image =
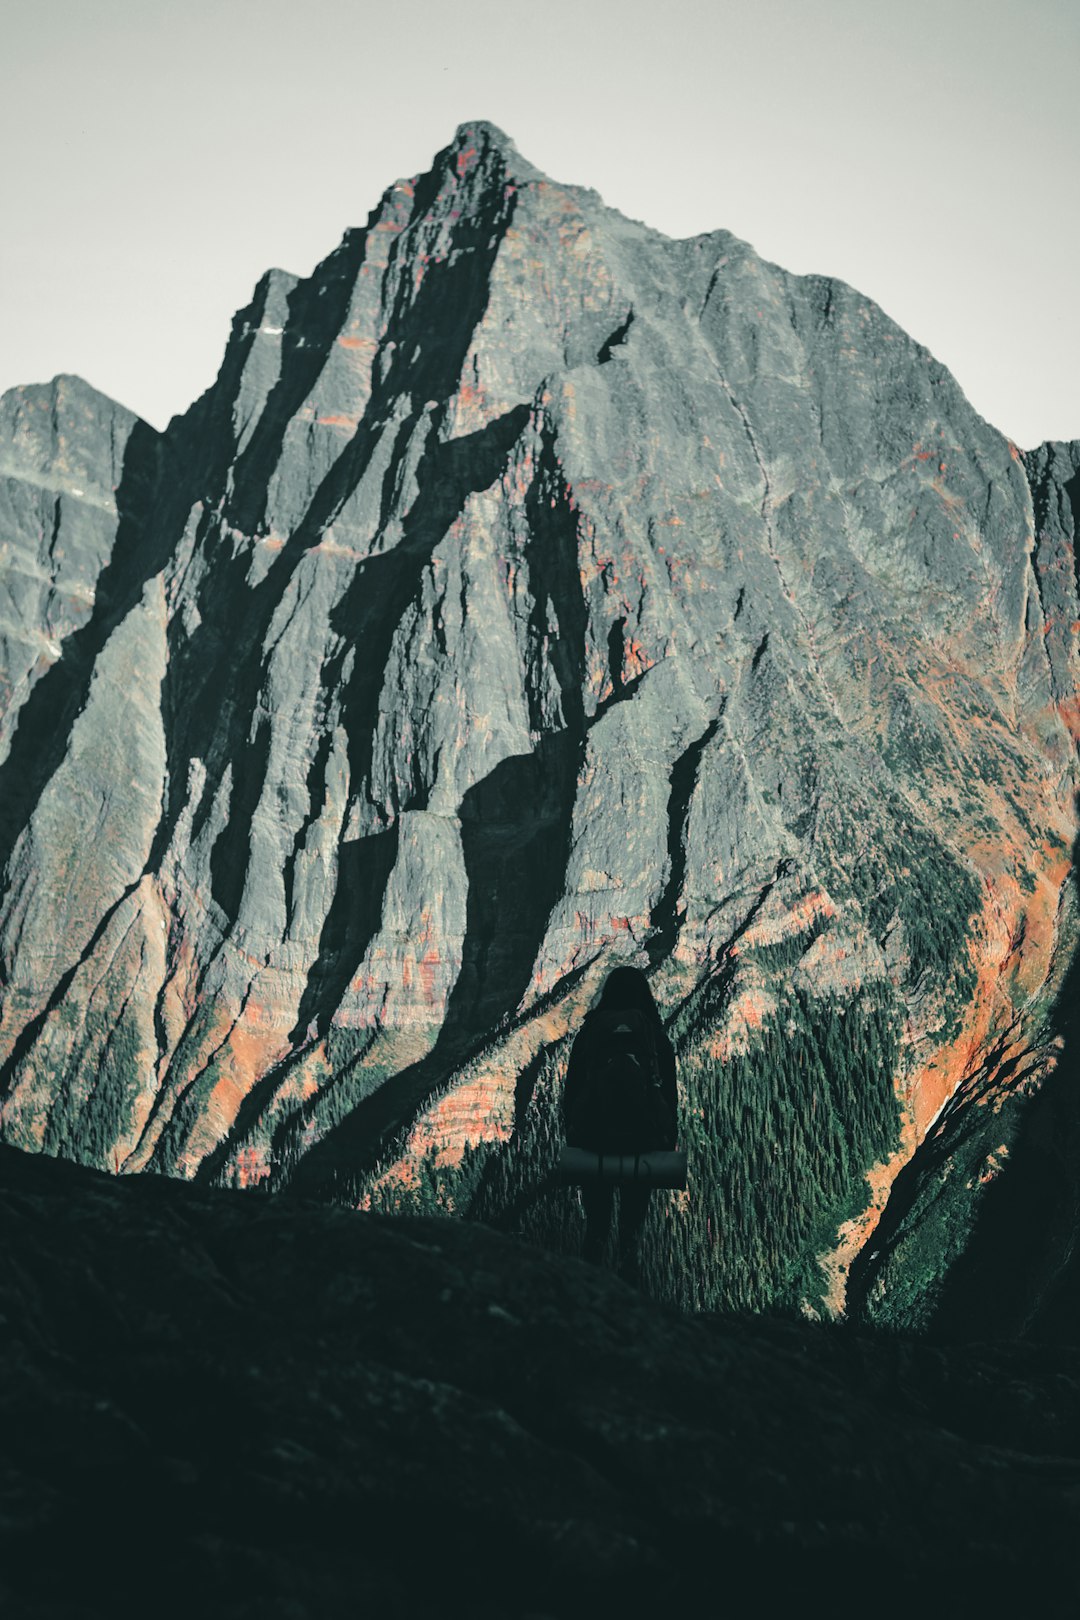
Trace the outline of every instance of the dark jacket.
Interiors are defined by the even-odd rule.
[[[590,1011],[572,1045],[562,1099],[562,1115],[563,1133],[570,1145],[579,1145],[571,1141],[572,1122],[576,1106],[586,1087],[592,1061],[597,1052],[595,1013]],[[677,1140],[678,1100],[675,1053],[667,1034],[659,1020],[650,1018],[648,1022],[652,1032],[661,1091],[673,1123],[670,1141],[655,1144],[661,1148],[674,1149]]]

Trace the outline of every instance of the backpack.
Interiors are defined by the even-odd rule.
[[[582,1091],[569,1122],[568,1137],[576,1145],[602,1153],[634,1153],[666,1147],[674,1140],[674,1123],[661,1088],[654,1035],[648,1017],[638,1009],[594,1011],[587,1024],[589,1038]]]

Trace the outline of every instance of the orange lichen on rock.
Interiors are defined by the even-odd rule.
[[[836,1246],[817,1258],[827,1283],[826,1307],[834,1315],[843,1315],[848,1272],[857,1252],[868,1242],[887,1203],[892,1183],[927,1136],[943,1108],[975,1075],[984,1071],[987,1051],[994,1050],[996,1067],[1008,1067],[1027,1045],[1016,1019],[1014,993],[1030,994],[1045,982],[1050,969],[1058,895],[1070,865],[1045,844],[1038,850],[1046,863],[1032,896],[1024,895],[1011,875],[985,878],[984,901],[974,930],[975,942],[970,948],[976,981],[959,1034],[941,1046],[899,1088],[902,1111],[901,1140],[893,1156],[868,1170],[869,1203],[862,1213],[839,1228]],[[981,1100],[993,1099],[993,1087]]]
[[[505,472],[503,478],[503,488],[507,496],[513,499],[514,504],[520,504],[526,497],[534,477],[534,460],[532,450],[528,449],[517,456]]]
[[[497,399],[489,400],[487,391],[481,381],[480,356],[474,351],[467,358],[463,367],[462,379],[452,401],[449,430],[450,437],[457,438],[481,430],[489,424],[504,408],[504,403]]]
[[[171,1074],[166,1088],[155,1101],[153,1110],[135,1148],[129,1154],[122,1167],[127,1172],[137,1172],[147,1169],[162,1133],[173,1117],[178,1103],[194,1081],[210,1067],[226,1040],[239,1009],[231,1011],[218,1004],[186,1051],[183,1070]],[[177,1161],[181,1175],[192,1176],[198,1166],[200,1154],[183,1153]]]
[[[449,1171],[460,1165],[466,1148],[482,1142],[506,1143],[512,1138],[516,1115],[516,1090],[518,1078],[542,1050],[556,1045],[578,1026],[604,969],[600,968],[568,994],[512,1031],[495,1051],[465,1072],[462,1081],[434,1099],[413,1123],[399,1155],[381,1171],[366,1193],[360,1207],[370,1208],[382,1192],[394,1197],[398,1189],[406,1192],[419,1186],[421,1166],[428,1160],[437,1168]]]
[[[814,889],[798,897],[782,915],[773,917],[746,930],[740,940],[735,954],[741,954],[750,949],[775,945],[805,932],[819,917],[830,918],[836,914],[836,905],[823,889]]]
[[[420,1161],[430,1156],[438,1169],[460,1165],[466,1147],[481,1142],[504,1142],[509,1139],[514,1121],[515,1070],[498,1066],[483,1071],[447,1092],[415,1125],[408,1139],[406,1151]]]
[[[627,640],[624,650],[622,673],[624,681],[632,680],[645,673],[656,661],[649,656],[641,642],[632,637]]]
[[[264,1150],[254,1145],[246,1145],[236,1156],[236,1177],[238,1185],[245,1189],[256,1185],[269,1178],[271,1171],[269,1160]]]
[[[911,1116],[905,1116],[902,1128],[900,1145],[888,1159],[872,1166],[865,1177],[870,1196],[866,1208],[857,1216],[843,1223],[838,1230],[836,1246],[818,1258],[818,1265],[825,1279],[824,1303],[828,1314],[834,1318],[842,1318],[845,1312],[847,1281],[852,1263],[871,1237],[887,1204],[894,1180],[915,1151],[917,1137]]]
[[[1056,706],[1057,712],[1075,742],[1080,743],[1080,696],[1075,696],[1059,701]],[[1071,628],[1080,630],[1080,623]]]
[[[979,1185],[984,1186],[990,1183],[1000,1174],[1009,1155],[1009,1149],[1007,1143],[1002,1143],[987,1156],[977,1178]]]
[[[359,1199],[356,1207],[360,1210],[370,1210],[381,1201],[380,1195],[389,1194],[392,1198],[397,1191],[408,1192],[419,1188],[419,1161],[403,1157],[396,1160],[371,1183]]]
[[[724,1031],[709,1044],[709,1057],[725,1063],[736,1050],[745,1050],[748,1033],[762,1028],[766,1018],[774,1009],[774,999],[759,988],[745,988],[729,1005]]]
[[[199,1121],[206,1120],[206,1129],[193,1131],[188,1152],[196,1161],[233,1127],[242,1102],[259,1076],[266,1073],[284,1054],[287,1047],[282,1032],[271,1027],[257,1027],[261,1009],[250,1003],[213,1060],[220,1074],[210,1093],[206,1110]]]
[[[1013,878],[986,878],[983,905],[976,928],[976,943],[971,948],[976,981],[961,1029],[954,1039],[940,1047],[909,1081],[908,1097],[920,1143],[943,1107],[969,1076],[982,1066],[987,1050],[1015,1024],[1013,988],[1028,994],[1046,981],[1053,944],[1058,884],[1042,880],[1031,897],[1022,896]],[[1002,1061],[1015,1050],[1008,1045],[1002,1051]]]

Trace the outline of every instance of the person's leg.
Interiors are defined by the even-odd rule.
[[[620,1188],[620,1204],[618,1228],[619,1262],[619,1272],[627,1280],[637,1284],[640,1268],[640,1245],[651,1189],[647,1184],[627,1183]]]
[[[581,1188],[586,1220],[586,1231],[582,1253],[584,1258],[593,1263],[599,1263],[604,1255],[610,1229],[613,1206],[613,1186],[603,1183],[588,1183]]]

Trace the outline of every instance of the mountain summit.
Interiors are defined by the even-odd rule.
[[[572,1242],[573,1206],[545,1191],[568,1039],[612,964],[647,966],[679,1054],[691,1190],[654,1213],[652,1283],[682,1303],[841,1309],[855,1254],[865,1307],[891,1320],[923,1320],[1024,1123],[1024,1098],[1056,1063],[1054,1004],[1076,940],[1071,883],[1076,783],[1079,443],[1022,454],[974,412],[950,374],[867,299],[837,280],[787,275],[725,231],[675,242],[538,173],[491,124],[467,123],[424,175],[400,181],[307,279],[269,271],[237,317],[216,383],[161,435],[71,377],[0,400],[3,578],[0,749],[0,1087],[5,1141],[107,1168],[343,1194],[368,1206],[440,1205]],[[874,1264],[867,1240],[900,1174],[914,1178],[932,1167]]]

